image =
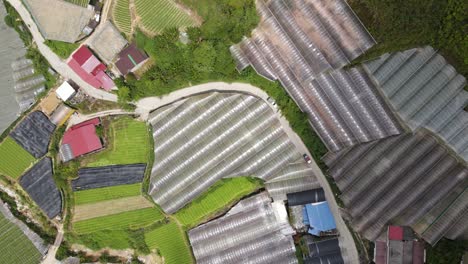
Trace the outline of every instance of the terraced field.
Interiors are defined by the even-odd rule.
[[[180,28],[194,26],[195,24],[194,20],[186,13],[178,7],[177,7],[173,1],[169,0],[135,0],[136,10],[138,15],[141,19],[141,23],[144,28],[149,31],[153,33],[158,33],[163,31],[164,29],[173,27]]]
[[[184,232],[173,222],[169,222],[169,223],[161,226],[149,232],[145,233],[145,241],[150,249],[158,249],[160,253],[164,258],[166,264],[179,264],[183,263],[185,264],[194,263],[188,244],[186,240]]]
[[[0,263],[12,263],[31,264],[35,264],[39,263],[42,256],[32,243],[22,232],[18,227],[5,218],[1,212],[0,214]]]
[[[115,230],[134,229],[144,227],[149,225],[155,222],[162,220],[164,216],[157,208],[151,207],[153,208],[148,208],[142,209],[116,214],[94,218],[74,223],[74,229],[78,234],[82,234],[105,230]]]
[[[224,179],[218,182],[201,196],[177,212],[174,216],[178,219],[180,223],[189,228],[193,227],[206,220],[217,213],[227,208],[232,204],[244,196],[250,194],[262,186],[258,181],[244,177]]]
[[[131,16],[129,6],[129,0],[116,0],[114,4],[114,5],[112,13],[113,20],[115,24],[119,29],[121,31],[128,35],[131,33]]]
[[[11,137],[7,137],[0,145],[0,173],[11,177],[15,179],[19,178],[32,164],[35,160],[35,158],[14,141]]]
[[[141,163],[147,163],[152,146],[150,144],[150,134],[148,128],[144,122],[137,121],[129,117],[124,117],[112,121],[108,134],[109,145],[105,150],[93,155],[88,155],[84,161],[87,167],[95,167],[120,164],[118,165]]]
[[[70,2],[70,3],[78,5],[83,7],[87,7],[89,2],[89,0],[65,0],[66,2]]]
[[[134,184],[123,185],[108,187],[78,191],[74,193],[75,201],[75,205],[81,205],[91,203],[95,203],[110,200],[128,197],[137,196],[141,194],[141,183]]]

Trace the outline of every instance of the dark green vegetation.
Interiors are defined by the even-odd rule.
[[[384,53],[411,48],[418,46],[429,45],[440,50],[445,57],[452,63],[461,74],[467,76],[468,71],[468,3],[464,0],[353,0],[349,2],[351,6],[376,40],[379,43],[357,61],[361,61],[378,56]]]
[[[180,210],[174,215],[179,222],[187,228],[192,228],[205,221],[212,218],[218,214],[227,210],[233,204],[245,196],[259,189],[262,185],[261,180],[245,177],[238,177],[234,178],[222,179],[212,186],[205,192],[202,195]]]
[[[80,44],[76,43],[68,43],[59,41],[47,40],[46,39],[45,43],[51,50],[61,58],[64,59],[68,58],[73,52],[75,50],[79,47]]]
[[[441,264],[456,263],[460,263],[463,255],[468,249],[468,240],[462,241],[454,241],[444,238],[438,242],[435,247],[428,247],[427,252],[427,264]]]
[[[4,0],[3,2],[5,6],[8,15],[4,18],[7,25],[15,29],[16,33],[17,32],[27,48],[26,57],[32,60],[35,69],[37,73],[43,75],[46,80],[45,85],[48,89],[54,86],[56,82],[56,77],[49,72],[49,68],[50,66],[47,60],[45,59],[34,45],[32,40],[32,36],[30,32],[26,29],[27,27],[22,20],[20,16],[16,11],[9,3]]]
[[[288,95],[278,82],[271,82],[259,76],[251,69],[246,70],[240,74],[236,71],[234,62],[229,51],[231,45],[240,41],[244,35],[249,35],[251,30],[257,25],[258,21],[254,1],[248,0],[234,0],[230,1],[214,0],[204,0],[200,1],[184,0],[184,4],[196,11],[203,17],[204,22],[200,28],[188,28],[187,32],[191,41],[187,46],[179,42],[179,32],[175,29],[169,29],[154,38],[149,38],[142,33],[137,31],[135,37],[136,44],[145,50],[155,61],[155,65],[144,74],[139,81],[130,76],[125,83],[122,79],[116,83],[119,87],[118,95],[121,102],[136,100],[148,96],[163,95],[188,86],[212,81],[241,82],[249,83],[262,89],[275,99],[283,114],[289,121],[292,127],[301,137],[318,162],[322,155],[326,153],[326,149],[321,141],[310,128],[306,117]]]

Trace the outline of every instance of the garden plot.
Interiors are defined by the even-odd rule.
[[[147,125],[143,122],[137,121],[129,117],[124,117],[111,121],[108,132],[106,130],[108,145],[105,150],[98,153],[87,156],[83,162],[88,167],[94,167],[121,164],[148,163],[149,155],[151,150],[150,135]]]
[[[139,196],[141,193],[141,189],[142,187],[140,183],[135,184],[121,185],[117,186],[107,187],[80,191],[76,191],[74,194],[75,201],[75,205],[79,205],[91,203],[95,203],[109,200],[118,199],[126,197]]]
[[[145,241],[150,249],[157,249],[163,257],[166,264],[176,264],[183,263],[185,264],[194,263],[190,250],[188,243],[186,240],[184,232],[174,222],[170,222],[167,224],[165,224],[149,232],[145,233]]]
[[[177,212],[175,216],[179,221],[183,225],[190,228],[195,226],[220,212],[244,196],[249,194],[262,186],[258,181],[244,177],[225,179],[220,181],[213,186],[201,196]]]
[[[69,2],[82,7],[87,7],[89,3],[89,0],[66,0],[64,1]]]
[[[62,206],[61,194],[54,182],[52,167],[52,161],[49,157],[44,158],[36,164],[20,178],[20,184],[21,186],[46,214],[49,218],[53,218],[61,212]]]
[[[145,173],[146,164],[133,164],[129,165],[118,165],[101,167],[91,168],[84,168],[79,170],[79,175],[78,179],[72,181],[72,187],[74,191],[79,190],[83,190],[90,189],[113,186],[128,184],[138,183],[142,181]]]
[[[0,165],[0,174],[8,176],[15,179],[19,178],[24,171],[32,165],[35,160],[35,158],[15,142],[11,137],[7,137],[0,145],[0,158],[1,156]]]
[[[0,263],[12,263],[31,264],[35,264],[39,263],[42,256],[33,244],[23,233],[16,225],[11,222],[0,212]]]
[[[75,232],[79,234],[83,234],[95,232],[105,230],[116,230],[135,229],[144,227],[164,219],[164,215],[156,208],[144,208],[146,209],[141,209],[127,212],[94,218],[77,222],[73,224]]]
[[[114,5],[112,14],[115,25],[123,32],[128,35],[131,33],[132,28],[132,22],[129,4],[129,0],[116,0]]]
[[[53,132],[56,126],[48,119],[46,115],[39,111],[35,111],[28,115],[10,134],[10,135],[15,141],[32,155],[36,158],[39,158],[46,154],[48,150],[48,146]]]
[[[176,5],[174,1],[168,0],[135,0],[136,9],[137,13],[141,20],[141,25],[148,31],[155,33],[159,33],[168,28],[184,28],[196,25],[195,21],[186,12]]]
[[[100,202],[82,205],[76,206],[75,209],[75,213],[73,219],[75,222],[93,218],[116,214],[140,209],[152,207],[152,203],[148,201],[148,200],[141,196],[133,196],[135,197],[130,197]]]

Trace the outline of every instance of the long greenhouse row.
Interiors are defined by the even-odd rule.
[[[189,231],[189,238],[197,263],[208,263],[212,264],[235,263],[279,263],[286,264],[298,263],[295,254],[295,247],[292,238],[290,234],[292,230],[289,225],[287,219],[279,219],[276,215],[270,200],[267,195],[263,193],[252,197],[242,201],[227,213],[227,215],[200,226]]]
[[[316,188],[318,184],[312,172],[283,129],[273,110],[266,102],[253,96],[227,93],[211,93],[191,97],[154,111],[150,117],[150,122],[153,127],[155,161],[153,166],[149,193],[158,204],[168,213],[174,213],[205,191],[218,180],[225,177],[252,176],[265,180],[267,189],[275,199],[286,200],[287,193]]]
[[[468,170],[464,164],[458,161],[456,157],[428,131],[418,130],[417,134],[405,134],[358,146],[336,154],[331,154],[325,157],[330,173],[343,193],[341,197],[353,219],[351,223],[356,230],[363,233],[369,240],[374,240],[385,230],[386,224],[397,220],[400,224],[410,226],[428,242],[434,244],[462,217],[466,217],[468,206],[466,195],[466,189],[468,185]]]
[[[330,152],[323,158],[342,193],[341,197],[352,219],[352,226],[370,239],[376,239],[385,229],[386,225],[393,221],[410,226],[427,241],[434,244],[444,235],[450,238],[468,237],[468,231],[462,223],[467,220],[468,200],[462,195],[468,184],[466,163],[468,155],[468,116],[465,109],[468,102],[468,94],[464,89],[467,80],[461,75],[440,55],[430,46],[384,55],[379,58],[348,69],[341,69],[374,45],[374,41],[344,0],[315,1],[311,0],[258,0],[257,10],[261,17],[259,26],[252,31],[250,39],[246,37],[230,49],[240,71],[250,66],[260,75],[272,81],[278,80],[303,112],[307,114],[310,123]]]
[[[337,70],[373,46],[374,41],[344,1],[337,1],[273,0],[266,3],[261,1],[256,2],[261,18],[261,23],[252,33],[252,38],[246,38],[240,43],[231,47],[231,52],[236,60],[239,71],[250,65],[260,74],[270,80],[278,79],[303,111],[308,115],[312,125],[330,151],[335,151],[347,147],[401,133],[402,130],[396,119],[377,92],[374,85],[362,70],[354,69],[348,71]]]
[[[468,92],[464,90],[466,79],[461,75],[440,55],[431,47],[424,47],[385,55],[378,59],[365,64],[364,67],[378,84],[390,103],[397,113],[413,131],[420,127],[424,127],[438,134],[455,151],[466,161],[468,161],[468,114],[464,109],[468,102]]]

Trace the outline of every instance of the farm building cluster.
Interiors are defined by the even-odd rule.
[[[278,80],[308,117],[311,125],[330,151],[323,159],[341,192],[341,197],[351,218],[351,226],[370,240],[374,241],[386,235],[388,225],[394,222],[410,227],[427,242],[434,245],[444,236],[453,239],[468,238],[468,202],[468,169],[466,164],[468,151],[468,113],[464,110],[468,101],[468,94],[464,89],[467,80],[461,75],[440,55],[431,47],[424,47],[388,54],[358,66],[342,68],[376,43],[344,0],[316,1],[294,0],[287,5],[281,0],[257,1],[257,8],[261,18],[258,27],[253,30],[250,38],[246,38],[230,48],[239,72],[251,65],[259,75],[271,80]],[[304,218],[310,215],[307,206]]]
[[[113,89],[115,85],[111,77],[118,75],[126,75],[136,70],[144,64],[149,58],[145,53],[141,51],[133,44],[129,44],[125,38],[120,33],[109,20],[100,25],[88,40],[88,45],[81,45],[70,57],[67,62],[71,69],[77,73],[82,79],[95,88],[102,88],[107,91]],[[111,70],[104,64],[111,65]]]

